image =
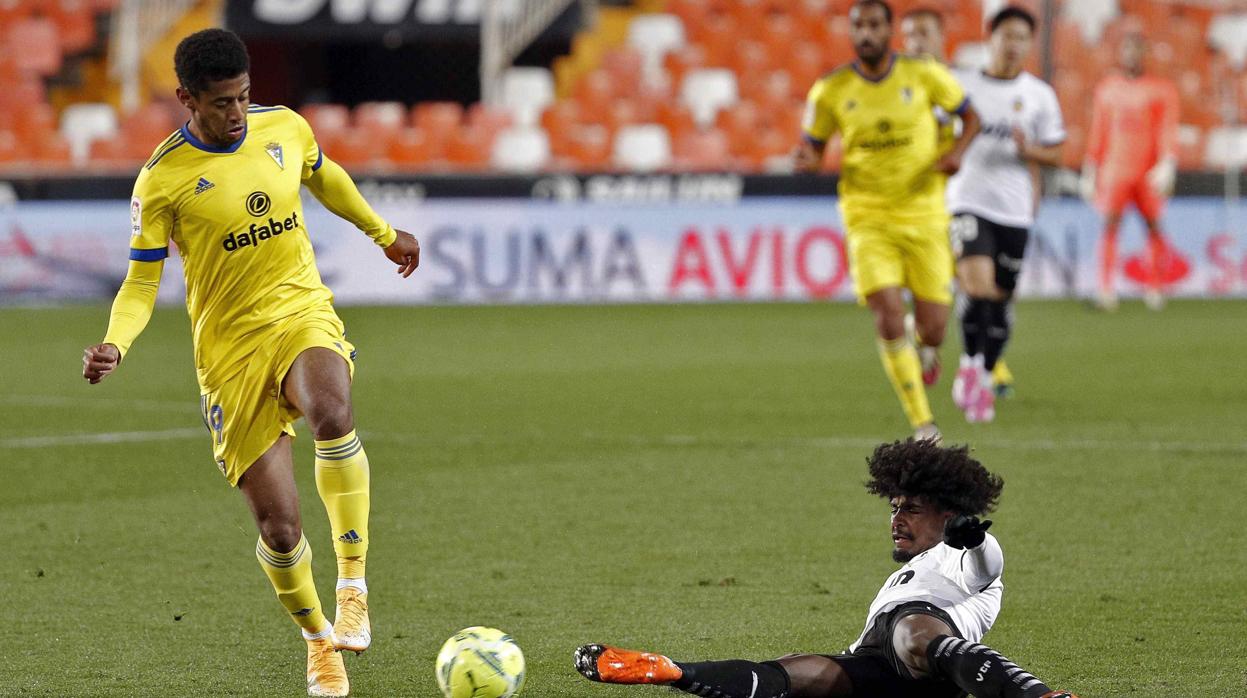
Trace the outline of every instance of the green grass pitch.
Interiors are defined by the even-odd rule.
[[[868,313],[852,306],[811,304],[638,307],[348,308],[340,311],[360,352],[355,394],[356,417],[373,466],[373,535],[369,568],[376,643],[366,655],[346,657],[355,697],[436,696],[432,661],[442,641],[460,627],[482,623],[512,632],[528,656],[528,698],[655,697],[660,689],[594,686],[572,672],[571,651],[588,640],[654,649],[687,660],[841,651],[859,634],[870,600],[891,570],[887,507],[862,489],[870,445],[908,432],[875,354]],[[985,641],[1054,685],[1084,696],[1247,696],[1247,539],[1242,511],[1247,485],[1247,302],[1177,302],[1158,315],[1130,303],[1115,315],[1094,314],[1073,303],[1022,303],[1010,357],[1018,389],[992,425],[965,425],[949,401],[950,371],[932,393],[934,410],[950,442],[967,441],[1007,482],[994,529],[1006,552],[1004,611]],[[95,387],[80,379],[80,350],[102,334],[108,310],[102,307],[1,310],[0,478],[0,606],[7,636],[0,649],[0,696],[301,696],[304,647],[253,558],[255,531],[242,499],[218,475],[200,419],[185,312],[161,309],[119,372]],[[322,599],[332,602],[333,558],[326,518],[314,490],[310,436],[296,440],[299,486]],[[956,362],[952,332],[943,359]]]

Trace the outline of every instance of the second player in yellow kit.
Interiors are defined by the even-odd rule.
[[[306,121],[288,108],[250,105],[249,59],[241,39],[226,30],[208,29],[183,39],[175,53],[179,100],[190,112],[190,121],[158,146],[138,175],[131,204],[129,271],[115,300],[104,341],[85,350],[84,377],[96,384],[116,369],[151,316],[164,263],[173,245],[183,262],[203,420],[211,436],[213,458],[228,481],[242,492],[260,531],[254,554],[281,602],[307,641],[306,686],[310,696],[347,696],[350,688],[340,650],[365,651],[372,641],[364,570],[369,541],[370,465],[354,426],[350,397],[355,355],[317,270],[300,196],[304,186],[330,210],[370,236],[406,277],[419,265],[419,246],[414,237],[390,226],[370,208],[344,170],[323,155]],[[312,575],[312,548],[303,536],[292,454],[293,421],[304,416],[315,441],[315,481],[330,521],[338,571],[335,618],[331,624],[321,606]]]
[[[917,333],[928,346],[942,344],[950,305],[953,259],[948,237],[948,216],[944,201],[945,175],[957,169],[962,154],[978,130],[978,119],[954,77],[934,59],[899,56],[890,50],[892,15],[890,6],[880,0],[859,0],[850,8],[850,32],[858,59],[820,79],[810,90],[803,125],[806,137],[798,153],[798,169],[817,170],[827,143],[838,132],[843,149],[839,193],[855,293],[874,312],[882,362],[918,438],[939,438],[925,393],[917,351],[905,334],[905,301],[902,288],[912,293]],[[939,142],[939,126],[932,112],[935,106],[963,117],[963,132],[949,148]]]

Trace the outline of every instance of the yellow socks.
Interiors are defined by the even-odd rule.
[[[918,353],[907,337],[902,337],[892,340],[879,339],[878,344],[881,358],[885,371],[893,386],[911,426],[915,428],[930,423],[933,419],[922,379],[922,371]]]
[[[312,552],[306,538],[302,537],[292,551],[285,553],[278,553],[267,546],[262,539],[257,542],[256,554],[260,564],[273,586],[280,602],[291,615],[292,619],[308,634],[318,634],[328,629],[329,625],[319,602],[312,575]]]
[[[346,435],[336,439],[315,442],[316,457],[315,466],[316,485],[329,516],[337,560],[339,580],[364,578],[366,556],[368,545],[368,521],[370,502],[369,488],[370,478],[369,463],[360,441],[354,430]]]

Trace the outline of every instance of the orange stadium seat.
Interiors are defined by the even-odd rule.
[[[436,143],[420,130],[413,128],[406,128],[395,134],[388,142],[386,153],[390,161],[399,168],[406,169],[419,169],[427,167],[440,156],[440,144]]]
[[[634,94],[640,91],[643,74],[643,58],[640,52],[632,48],[621,48],[609,52],[604,55],[602,61],[602,68],[611,79],[617,92],[621,94]]]
[[[576,100],[565,99],[550,105],[543,113],[540,120],[540,124],[553,138],[559,133],[565,133],[581,122],[582,113],[580,104]]]
[[[400,102],[392,101],[371,101],[361,103],[354,108],[352,122],[356,128],[372,134],[376,137],[387,140],[400,130],[407,126],[407,107]]]
[[[145,159],[145,155],[138,155],[130,145],[119,136],[97,138],[92,141],[89,147],[89,163],[94,166],[103,167],[111,169],[132,169],[141,165]]]
[[[10,130],[0,130],[0,165],[11,165],[17,162],[26,160],[26,153],[18,136]]]
[[[32,14],[33,8],[31,3],[25,0],[0,0],[0,27],[4,27],[16,22],[29,18]]]
[[[29,18],[20,20],[8,25],[5,39],[10,53],[19,68],[24,71],[47,77],[59,72],[62,64],[62,50],[57,27],[53,21],[46,18]]]
[[[65,138],[53,132],[44,135],[34,146],[34,159],[42,165],[51,167],[64,168],[71,167],[73,163],[71,145]]]
[[[493,141],[495,134],[479,129],[464,127],[451,134],[446,146],[445,156],[447,161],[459,169],[472,170],[484,170],[488,164]]]
[[[722,130],[728,137],[735,147],[739,148],[758,133],[759,129],[769,125],[766,117],[754,101],[744,100],[731,108],[720,111],[716,119],[716,127]]]
[[[304,105],[299,112],[309,123],[314,133],[318,139],[330,139],[349,128],[350,124],[350,112],[346,106],[338,104],[312,103]]]
[[[706,130],[687,132],[676,137],[673,149],[673,162],[675,169],[683,171],[708,171],[728,169],[732,164],[728,136],[720,130],[711,128]]]
[[[1197,170],[1203,166],[1203,156],[1205,148],[1206,133],[1201,127],[1185,124],[1179,128],[1178,143],[1178,164],[1179,170]]]
[[[573,95],[583,111],[587,114],[604,114],[608,112],[609,106],[616,96],[614,86],[609,74],[603,70],[596,70],[584,76],[576,85]]]
[[[62,49],[67,53],[72,54],[79,53],[91,48],[96,38],[94,12],[88,0],[55,0],[44,5],[48,17],[57,25]]]
[[[514,125],[515,121],[512,112],[503,108],[493,107],[480,103],[471,105],[466,113],[466,124],[472,128],[481,128],[495,132],[499,132]]]
[[[455,102],[426,102],[415,105],[411,111],[411,119],[412,125],[423,130],[432,139],[445,141],[449,139],[453,133],[458,131],[463,122],[464,116],[463,106]]]
[[[672,82],[679,83],[688,71],[707,67],[709,59],[705,48],[699,44],[691,44],[666,54],[664,61],[664,66]]]
[[[374,169],[386,159],[388,141],[375,135],[366,129],[352,128],[339,133],[328,143],[322,142],[322,148],[325,155],[349,171]]]
[[[687,30],[701,24],[710,13],[711,7],[709,0],[670,0],[667,4],[666,11],[679,17]]]
[[[168,105],[158,102],[152,102],[141,107],[131,114],[123,119],[123,131],[136,142],[146,143],[149,151],[169,136],[178,128],[177,117]]]
[[[796,141],[787,134],[783,134],[775,129],[766,129],[757,134],[754,138],[742,144],[740,153],[748,169],[758,172],[766,171],[773,161],[786,157],[792,152]]]

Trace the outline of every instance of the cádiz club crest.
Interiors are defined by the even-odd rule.
[[[281,144],[274,142],[272,142],[264,146],[266,151],[280,167],[284,170],[284,163],[283,150]]]

